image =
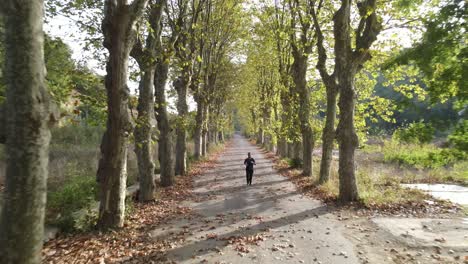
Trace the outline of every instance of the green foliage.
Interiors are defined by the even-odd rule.
[[[406,165],[418,168],[438,168],[450,166],[461,160],[467,159],[468,155],[464,152],[454,149],[441,149],[429,144],[400,144],[395,141],[386,141],[382,151],[384,155],[384,161],[397,163],[401,165]]]
[[[448,138],[451,145],[456,149],[463,152],[468,152],[468,120],[463,120],[463,121],[459,123],[456,127],[454,131]]]
[[[71,78],[72,73],[75,67],[75,64],[71,56],[71,49],[59,38],[53,38],[45,34],[44,41],[44,57],[47,71],[46,80],[48,88],[53,100],[60,105],[62,103],[66,101],[72,89]],[[0,104],[5,98],[5,86],[4,79],[0,72]],[[0,41],[0,71],[1,73],[4,62],[4,52],[3,43]],[[2,33],[2,28],[0,24],[0,36]]]
[[[431,142],[433,138],[435,131],[431,124],[427,124],[422,122],[418,122],[416,123],[412,123],[405,127],[397,129],[393,134],[393,138],[401,142],[405,143],[422,144]]]
[[[468,62],[467,58],[468,50],[465,37],[466,33],[466,2],[462,0],[451,0],[449,1],[443,1],[437,12],[426,17],[424,23],[426,27],[422,41],[411,48],[405,50],[397,56],[389,61],[386,66],[393,65],[411,64],[413,63],[421,69],[429,86],[429,91],[433,102],[442,101],[446,100],[452,97],[457,97],[459,101],[464,101],[468,100],[467,85]]]
[[[53,98],[56,102],[59,105],[67,100],[73,88],[71,81],[71,77],[75,67],[75,63],[71,57],[72,53],[69,47],[59,38],[52,38],[45,34],[44,55],[46,65],[47,73],[46,77],[48,89]]]
[[[95,74],[85,67],[76,64],[72,57],[72,53],[69,47],[59,38],[55,38],[45,35],[44,42],[44,57],[47,71],[46,80],[48,88],[52,98],[61,109],[62,121],[66,121],[77,122],[77,120],[83,121],[90,125],[99,126],[104,126],[106,118],[106,94],[103,85],[103,78]],[[5,83],[0,72],[0,103],[5,100]],[[2,43],[0,41],[0,71],[4,60]],[[1,33],[1,24],[0,26],[0,35]]]
[[[79,99],[79,103],[75,109],[75,111],[85,123],[94,126],[103,126],[106,124],[107,114],[107,97],[103,82],[103,78],[93,73],[85,67],[78,67],[74,72],[72,79],[75,90],[78,92],[77,99]]]

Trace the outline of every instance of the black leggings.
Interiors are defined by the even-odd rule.
[[[253,171],[254,170],[246,170],[246,174],[247,184],[251,184],[252,183]]]

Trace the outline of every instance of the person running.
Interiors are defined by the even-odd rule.
[[[244,165],[246,165],[246,173],[247,185],[252,185],[252,180],[254,168],[254,165],[256,165],[255,160],[251,157],[251,153],[249,151],[248,156],[244,161]]]

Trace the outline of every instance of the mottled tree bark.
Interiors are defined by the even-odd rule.
[[[294,148],[295,146],[294,142],[287,142],[287,157],[291,159],[294,158],[294,154],[295,152]]]
[[[329,180],[330,166],[331,166],[333,150],[333,145],[335,137],[336,102],[337,96],[339,91],[336,82],[335,73],[330,75],[327,70],[326,64],[327,58],[327,52],[324,46],[324,37],[317,17],[316,8],[312,6],[312,10],[311,14],[313,19],[315,31],[317,38],[317,48],[318,58],[316,66],[325,85],[326,89],[327,102],[326,117],[326,121],[322,136],[322,157],[320,167],[319,183],[322,184]],[[319,10],[321,7],[319,4]]]
[[[285,138],[281,136],[280,137],[278,140],[277,146],[277,150],[276,154],[281,157],[286,157],[287,155],[287,142]]]
[[[190,80],[188,73],[184,73],[174,82],[174,86],[177,93],[177,99],[178,121],[176,131],[176,146],[175,169],[175,175],[185,175],[187,168],[187,128],[186,130],[187,123],[188,107],[187,100],[187,96],[188,88]]]
[[[156,105],[155,109],[157,114],[156,117],[158,125],[159,133],[158,145],[159,149],[158,149],[160,165],[161,185],[165,187],[174,185],[174,176],[175,174],[173,164],[173,144],[171,134],[171,128],[169,122],[167,110],[167,104],[165,94],[165,88],[168,76],[169,65],[164,58],[158,58],[156,64],[156,71],[154,80],[155,90],[155,99]]]
[[[340,119],[337,130],[337,136],[339,144],[339,160],[340,158],[339,167],[340,189],[339,196],[340,200],[344,202],[357,200],[359,198],[355,173],[355,161],[354,157],[355,151],[358,145],[358,138],[354,126],[355,91],[354,90],[354,75],[351,79],[350,76],[342,76],[344,77],[348,77],[348,81],[341,83],[339,104],[340,110]],[[345,78],[341,78],[342,82]]]
[[[203,108],[204,108],[202,99],[201,98],[197,100],[197,112],[195,120],[196,120],[194,135],[194,155],[196,160],[200,159],[202,155],[202,139],[203,119],[204,121],[203,112]]]
[[[0,105],[0,124],[6,124],[7,120],[6,122],[7,115],[6,110],[6,104],[4,103]],[[5,144],[6,142],[7,133],[6,129],[0,129],[0,144]]]
[[[264,132],[263,127],[259,127],[258,130],[257,134],[257,138],[256,143],[260,145],[263,145],[264,143]]]
[[[208,106],[209,105],[205,104],[203,106],[203,117],[202,126],[201,151],[201,155],[204,157],[206,157],[208,152],[208,123],[209,117]]]
[[[207,153],[208,144],[207,135],[207,130],[203,129],[202,130],[202,147],[201,151],[202,151],[201,153],[202,157],[206,157]]]
[[[339,195],[340,201],[354,201],[359,198],[355,174],[354,153],[358,143],[358,138],[355,132],[354,125],[354,107],[355,103],[354,78],[356,70],[350,62],[349,57],[351,52],[350,19],[350,0],[343,0],[340,9],[335,13],[334,20],[335,50],[335,69],[338,86],[340,93],[339,108],[340,106],[340,118],[336,133],[339,144],[339,176],[340,182]]]
[[[0,13],[4,16],[5,30],[5,62],[6,98],[5,109],[7,114],[2,125],[6,138],[6,151],[7,161],[5,191],[3,195],[3,207],[0,220],[0,258],[2,263],[10,264],[21,263],[41,263],[41,252],[43,241],[46,198],[46,186],[48,171],[48,154],[50,138],[50,126],[55,119],[53,115],[48,93],[45,86],[45,67],[43,45],[44,40],[43,31],[43,1],[8,1],[2,2]]]
[[[303,152],[302,148],[303,144],[301,141],[295,141],[294,144],[294,149],[293,147],[294,152],[293,153],[293,157],[295,160],[299,160],[302,161],[301,156],[301,152]]]
[[[225,140],[224,133],[221,129],[221,131],[218,131],[218,138],[219,142],[224,142]]]
[[[335,13],[333,20],[334,21],[335,53],[335,70],[337,86],[340,94],[338,106],[340,110],[340,117],[336,133],[339,144],[339,169],[340,187],[339,198],[342,202],[346,202],[358,200],[358,192],[355,173],[354,154],[358,144],[358,138],[355,130],[354,121],[354,114],[356,99],[356,95],[354,87],[355,76],[365,62],[370,59],[369,49],[372,43],[376,40],[377,36],[381,29],[381,25],[377,18],[375,11],[377,1],[373,0],[357,3],[360,19],[359,26],[354,32],[356,35],[354,49],[351,44],[353,31],[350,26],[351,14],[351,0],[342,0],[340,9]],[[374,11],[369,14],[369,10]]]
[[[292,65],[293,80],[295,85],[296,91],[300,94],[299,105],[299,115],[301,126],[302,141],[303,145],[302,147],[303,153],[302,162],[303,160],[303,176],[312,176],[312,154],[314,141],[314,137],[312,128],[310,122],[310,114],[311,110],[310,103],[310,90],[307,86],[306,76],[307,70],[307,56],[298,51],[295,47],[293,50],[294,61]]]
[[[321,160],[320,169],[319,183],[322,184],[329,180],[330,168],[332,160],[333,149],[333,145],[335,137],[335,130],[336,108],[337,93],[336,89],[331,89],[327,88],[327,98],[326,121],[325,126],[323,130],[322,139],[322,156]]]
[[[154,180],[154,164],[152,158],[152,125],[151,120],[154,115],[154,103],[153,82],[155,67],[150,65],[145,71],[140,82],[138,104],[137,108],[138,114],[137,122],[134,133],[135,137],[135,152],[137,157],[139,178],[139,201],[150,201],[155,199],[154,194],[156,186]]]
[[[161,22],[163,5],[154,5],[149,8],[149,22],[153,31],[146,38],[145,48],[140,40],[134,45],[130,55],[138,62],[140,70],[142,74],[139,87],[139,95],[137,109],[138,113],[137,122],[134,133],[135,139],[135,151],[137,159],[139,175],[139,200],[142,202],[154,200],[154,194],[156,187],[154,179],[154,164],[152,156],[152,120],[154,116],[154,76],[156,68],[154,61],[156,57],[157,47],[157,40],[161,33],[158,29]]]
[[[124,3],[107,0],[105,4],[105,15],[102,25],[104,37],[104,46],[109,52],[108,61],[106,67],[107,74],[105,80],[108,108],[107,128],[104,134],[101,145],[101,157],[98,168],[97,177],[100,187],[100,203],[98,227],[104,229],[122,227],[124,223],[126,182],[127,176],[127,164],[128,138],[133,129],[128,110],[129,96],[129,90],[127,86],[129,55],[135,40],[134,28],[142,14],[148,0],[135,0],[130,6]]]

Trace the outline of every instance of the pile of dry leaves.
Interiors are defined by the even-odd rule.
[[[247,245],[254,245],[259,246],[260,241],[265,241],[263,234],[255,234],[257,235],[247,236],[235,236],[225,237],[220,240],[226,240],[229,245],[233,245],[235,250],[242,253],[247,253],[251,252]]]
[[[151,231],[155,229],[161,224],[176,218],[191,218],[192,209],[180,206],[181,202],[191,198],[192,177],[202,174],[206,170],[212,167],[221,151],[194,165],[186,177],[178,177],[176,185],[172,187],[161,189],[157,201],[143,204],[135,203],[135,210],[127,217],[125,225],[122,229],[104,233],[98,232],[64,235],[45,243],[43,251],[43,263],[49,263],[140,263],[161,262],[165,260],[165,252],[183,239],[176,235],[160,240],[151,237]]]

